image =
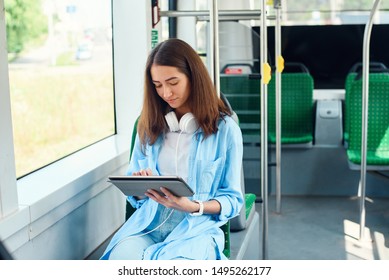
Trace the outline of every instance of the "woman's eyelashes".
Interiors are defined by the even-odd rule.
[[[170,86],[174,86],[178,85],[179,81],[170,81],[172,82],[168,82],[167,85]],[[154,83],[155,88],[161,88],[162,86],[162,84],[160,83]]]

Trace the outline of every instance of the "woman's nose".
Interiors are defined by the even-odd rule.
[[[164,86],[163,90],[163,94],[165,98],[166,98],[172,95],[172,92],[169,86]]]

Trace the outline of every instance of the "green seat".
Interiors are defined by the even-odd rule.
[[[349,125],[350,119],[348,113],[349,113],[350,103],[349,105],[350,98],[347,97],[350,95],[351,87],[357,75],[357,73],[353,72],[347,75],[345,82],[345,93],[344,114],[343,112],[344,120],[343,135],[344,141],[348,143],[349,137],[349,129],[350,123]]]
[[[372,166],[380,166],[389,165],[389,78],[389,73],[371,73],[369,76],[369,95],[367,149],[367,155],[366,164]],[[354,80],[350,86],[350,91],[347,97],[347,116],[349,120],[348,142],[347,153],[348,158],[353,164],[361,164],[361,132],[362,122],[361,118],[362,104],[362,79]]]
[[[231,255],[231,250],[230,237],[231,231],[234,229],[231,229],[231,223],[229,222],[225,224],[220,228],[223,230],[225,238],[225,247],[223,253],[228,259]],[[248,220],[253,208],[255,208],[255,205],[256,195],[251,193],[247,193],[246,195],[245,193],[245,216],[246,220]]]
[[[357,80],[361,78],[363,69],[363,64],[360,62],[353,64],[345,80],[345,94],[344,110],[343,114],[344,118],[343,139],[347,147],[349,135],[349,128],[350,124],[349,111],[350,106],[349,102],[350,100],[348,97],[350,93],[352,84],[353,84],[354,80]],[[370,62],[369,65],[370,73],[379,73],[388,72],[387,66],[380,62]]]
[[[260,80],[256,79],[250,79],[248,75],[227,75],[221,74],[220,79],[220,89],[228,100],[238,117],[241,130],[242,130],[243,139],[244,143],[260,143]]]
[[[282,114],[281,119],[282,123],[281,142],[285,144],[309,143],[313,141],[313,77],[308,73],[282,73]],[[221,90],[225,95],[239,118],[245,144],[246,143],[260,143],[260,95],[261,85],[259,79],[250,79],[249,75],[221,75],[220,80],[220,84]],[[275,124],[276,115],[275,112],[275,80],[273,77],[268,86],[268,134],[270,143],[275,143],[276,139]]]
[[[314,106],[313,99],[313,77],[308,73],[282,73],[281,78],[281,144],[296,144],[309,143],[313,141],[313,110]],[[268,126],[268,134],[270,143],[276,143],[276,130],[275,89],[275,79],[272,79],[268,86],[268,117],[269,121]]]

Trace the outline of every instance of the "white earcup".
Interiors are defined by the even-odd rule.
[[[179,123],[174,111],[172,111],[165,115],[165,118],[171,132],[182,131],[180,132],[187,133],[193,133],[198,129],[198,125],[196,120],[193,114],[191,113],[187,113],[183,116],[182,117]]]
[[[198,125],[196,120],[193,114],[191,113],[186,113],[180,120],[179,125],[182,132],[191,134],[193,133],[198,129]]]
[[[180,129],[179,125],[178,120],[174,111],[172,111],[165,115],[165,119],[168,125],[171,132],[179,131]]]

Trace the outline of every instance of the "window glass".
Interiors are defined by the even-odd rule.
[[[342,0],[300,0],[290,1],[282,0],[284,15],[283,19],[285,24],[290,25],[312,25],[335,24],[359,24],[366,23],[370,14],[370,10],[372,9],[374,1],[370,0],[356,0],[352,1]],[[379,9],[381,10],[376,17],[377,23],[389,23],[389,14],[387,10],[389,7],[389,3],[382,0]]]
[[[111,0],[86,0],[80,1],[58,0],[5,0],[10,89],[14,136],[16,170],[18,178],[115,133],[113,81]]]

